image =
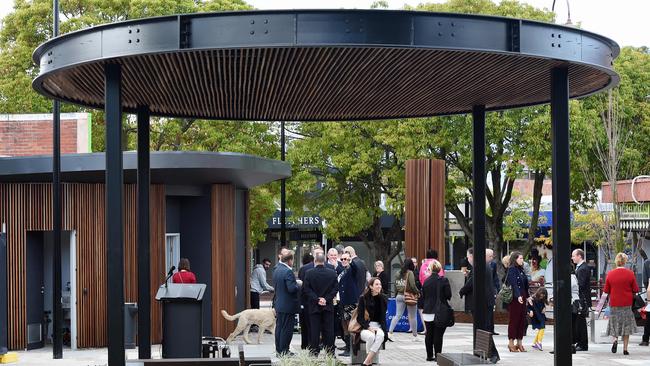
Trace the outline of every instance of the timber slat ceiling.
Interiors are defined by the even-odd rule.
[[[106,272],[105,220],[105,192],[103,184],[63,183],[62,187],[63,217],[63,230],[76,230],[77,276],[77,297],[78,347],[101,347],[107,345]],[[6,223],[8,252],[8,262],[13,265],[8,278],[9,307],[8,339],[10,349],[25,349],[27,340],[26,327],[26,231],[52,230],[52,208],[51,183],[16,184],[3,182],[0,186],[0,223]],[[164,186],[152,185],[150,193],[151,231],[151,279],[152,299],[161,281],[160,277],[164,272],[165,205]],[[125,301],[137,302],[137,278],[135,197],[136,185],[125,185]],[[152,300],[152,317],[151,328],[152,342],[159,343],[161,338],[161,316],[160,305]]]
[[[407,160],[406,165],[406,177],[405,234],[406,254],[420,259],[425,258],[426,251],[430,248],[438,251],[440,262],[444,265],[445,254],[444,227],[445,199],[445,165],[443,160],[433,160],[419,159],[417,160]]]
[[[550,94],[550,74],[552,68],[567,65],[565,61],[512,54],[412,48],[368,47],[278,47],[200,50],[132,56],[113,60],[123,65],[123,105],[128,112],[142,105],[148,105],[153,115],[227,119],[260,120],[354,120],[427,116],[470,112],[474,105],[485,105],[487,110],[500,109],[548,102]],[[50,94],[74,103],[102,108],[104,101],[104,60],[50,73],[43,79],[43,87]],[[593,67],[575,63],[569,65],[570,97],[583,96],[610,84],[610,75]]]

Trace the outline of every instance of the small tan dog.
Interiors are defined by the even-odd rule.
[[[227,338],[226,342],[229,343],[243,331],[243,339],[249,345],[251,342],[248,336],[251,325],[258,325],[258,335],[257,344],[260,344],[261,337],[267,329],[274,335],[276,320],[275,309],[246,309],[239,313],[230,316],[225,310],[221,310],[223,317],[228,320],[233,321],[238,319],[237,325],[233,332]]]

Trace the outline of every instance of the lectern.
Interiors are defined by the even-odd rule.
[[[202,299],[206,288],[206,284],[169,284],[160,286],[155,299],[162,302],[163,331],[162,346],[162,358],[201,358],[202,350]]]

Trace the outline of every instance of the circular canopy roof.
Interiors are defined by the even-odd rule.
[[[469,113],[474,105],[484,105],[489,111],[550,102],[550,71],[556,67],[569,67],[570,97],[581,97],[618,84],[618,76],[612,69],[612,62],[619,52],[618,44],[609,39],[580,29],[518,19],[428,12],[364,10],[291,10],[208,13],[150,18],[98,26],[61,36],[39,46],[34,53],[34,61],[40,65],[40,73],[33,83],[35,90],[51,98],[96,108],[104,107],[104,65],[109,62],[122,64],[122,102],[125,112],[135,112],[139,106],[148,106],[153,115],[213,119],[271,120],[359,120]]]
[[[151,153],[150,171],[151,183],[176,185],[228,183],[240,188],[250,188],[291,176],[291,168],[288,163],[245,154],[186,151],[164,151]],[[30,156],[28,157],[16,157],[0,158],[0,182],[52,182],[52,156]],[[89,154],[66,154],[61,156],[61,176],[63,182],[97,183],[105,182],[105,153],[91,153]],[[124,178],[125,183],[135,183],[137,179],[137,157],[135,152],[125,152],[123,156]]]

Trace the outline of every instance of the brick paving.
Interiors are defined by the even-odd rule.
[[[646,366],[650,365],[650,347],[640,347],[641,333],[637,333],[631,339],[629,348],[630,356],[622,356],[622,342],[619,342],[619,350],[617,354],[612,354],[610,350],[612,344],[589,344],[589,352],[580,352],[573,356],[573,365],[611,365]],[[495,342],[501,357],[500,365],[523,365],[530,363],[536,366],[553,365],[553,355],[549,353],[553,346],[553,327],[547,327],[544,343],[544,353],[530,348],[534,334],[532,329],[524,340],[524,345],[529,351],[525,353],[513,353],[507,352],[507,327],[503,325],[497,325],[495,330],[502,334],[495,337]],[[51,360],[52,351],[50,347],[45,349],[19,352],[19,364],[36,366],[55,365],[86,366],[102,366],[107,364],[106,348],[98,349],[71,351],[64,350],[64,360]],[[418,341],[414,342],[411,334],[401,333],[395,333],[393,337],[395,342],[386,344],[386,349],[380,353],[380,365],[436,365],[432,362],[425,362],[424,336],[418,336]],[[471,352],[472,340],[470,324],[457,324],[445,333],[443,348],[443,352]],[[274,350],[272,336],[267,334],[263,338],[263,343],[259,345],[245,345],[245,354],[252,356],[271,356]],[[294,351],[300,348],[300,335],[295,333],[291,346]],[[160,358],[160,345],[153,345],[152,350],[153,358]],[[137,350],[127,350],[127,358],[132,360],[137,358]],[[243,342],[239,336],[233,343],[235,347]],[[339,358],[345,363],[349,363],[349,358]],[[341,346],[343,341],[337,340],[337,345]]]

